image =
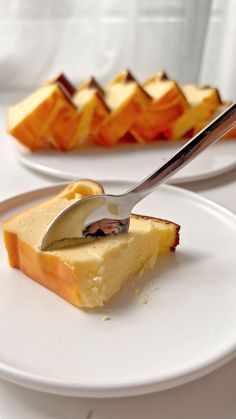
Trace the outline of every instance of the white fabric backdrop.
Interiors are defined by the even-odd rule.
[[[190,82],[218,85],[225,98],[236,98],[236,26],[233,19],[236,14],[236,0],[69,0],[0,0],[0,90],[27,90],[39,85],[60,71],[64,71],[77,84],[93,73],[102,82],[106,82],[118,72],[128,66],[140,80],[160,68],[166,69],[172,77],[183,83]]]
[[[218,0],[213,2],[213,7],[211,12],[209,24],[207,29],[207,33],[201,68],[199,75],[199,81],[204,84],[212,84],[220,87],[220,89],[223,93],[224,98],[230,98],[236,100],[236,26],[235,22],[236,16],[236,0]]]

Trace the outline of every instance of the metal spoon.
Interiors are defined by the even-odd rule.
[[[131,211],[135,205],[149,194],[153,192],[159,184],[164,182],[180,170],[211,144],[215,142],[221,138],[236,125],[236,104],[233,104],[224,112],[188,142],[172,157],[153,173],[139,183],[133,188],[122,194],[118,195],[97,195],[85,198],[72,204],[60,212],[55,218],[49,226],[43,238],[40,249],[44,251],[69,246],[80,243],[84,238],[103,236],[120,233],[128,231],[131,213]]]

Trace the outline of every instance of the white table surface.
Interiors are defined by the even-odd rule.
[[[207,376],[185,385],[172,389],[150,395],[129,398],[115,399],[79,399],[50,395],[29,390],[0,380],[0,419],[46,419],[50,418],[63,419],[144,419],[236,419],[236,358],[228,364]],[[3,109],[1,109],[0,130],[0,201],[13,195],[33,189],[50,185],[61,181],[57,179],[48,177],[29,170],[19,164],[11,153],[7,142],[12,140],[4,134],[5,126]],[[228,173],[208,180],[180,185],[222,205],[236,213],[236,169]],[[9,102],[9,95],[3,94],[1,98],[1,104]]]

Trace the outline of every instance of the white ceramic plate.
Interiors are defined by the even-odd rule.
[[[18,144],[14,144],[14,149],[19,160],[25,165],[33,169],[46,174],[56,176],[63,179],[92,178],[99,180],[107,179],[116,180],[124,180],[128,179],[132,181],[140,180],[156,169],[166,160],[174,154],[184,143],[182,141],[171,143],[165,142],[161,143],[151,144],[147,146],[133,145],[126,145],[113,149],[109,149],[99,148],[95,150],[89,150],[81,152],[61,153],[55,151],[51,152],[42,152],[32,153],[24,147]],[[211,146],[201,155],[168,181],[176,184],[204,179],[219,175],[230,170],[236,166],[236,140],[228,140],[217,143]]]
[[[213,370],[234,356],[236,347],[236,266],[235,259],[236,237],[236,216],[219,206],[192,193],[170,186],[163,186],[137,206],[136,212],[172,219],[181,224],[181,243],[176,252],[160,259],[155,269],[145,275],[135,286],[141,288],[141,295],[134,294],[133,281],[108,304],[110,320],[104,322],[101,316],[105,310],[84,311],[74,307],[46,289],[29,279],[20,272],[9,267],[2,240],[0,244],[0,337],[0,376],[16,383],[43,391],[75,396],[98,397],[127,396],[162,390],[197,378]],[[1,219],[5,219],[45,198],[59,190],[59,185],[14,197],[0,205]],[[119,192],[131,186],[131,183],[110,183],[104,184],[108,191]],[[148,304],[142,304],[141,299],[148,296]]]

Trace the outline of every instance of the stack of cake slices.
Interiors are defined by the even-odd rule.
[[[65,75],[61,74],[38,89],[18,104],[10,107],[8,111],[8,132],[25,146],[34,151],[39,150],[56,149],[61,151],[78,150],[98,145],[110,147],[123,142],[140,143],[148,143],[160,140],[170,141],[192,137],[221,112],[230,105],[230,101],[223,102],[217,89],[213,87],[189,85],[179,86],[175,80],[171,80],[163,70],[159,71],[140,84],[130,71],[126,70],[118,74],[104,89],[93,76],[78,87],[74,86]],[[231,137],[236,137],[236,129],[227,134]]]

